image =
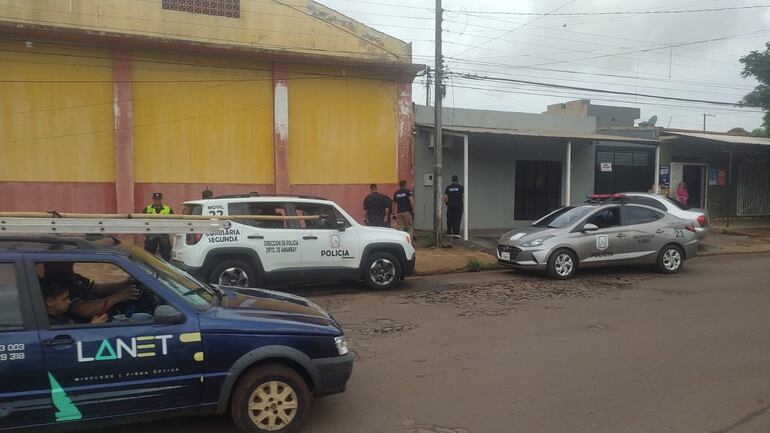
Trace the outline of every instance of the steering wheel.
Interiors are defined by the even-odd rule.
[[[129,317],[137,312],[150,312],[151,315],[157,304],[157,300],[153,292],[149,290],[140,282],[134,278],[129,278],[127,287],[133,286],[138,290],[139,294],[137,299],[117,304],[112,308],[116,313]]]

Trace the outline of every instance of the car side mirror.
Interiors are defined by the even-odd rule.
[[[156,308],[154,312],[154,322],[157,324],[178,324],[184,322],[184,315],[172,306],[168,305],[161,305]]]
[[[345,221],[339,220],[336,222],[336,226],[339,231],[345,231],[347,227],[347,223]]]
[[[588,223],[584,225],[581,230],[583,232],[587,232],[596,231],[599,229],[597,225],[590,223]]]

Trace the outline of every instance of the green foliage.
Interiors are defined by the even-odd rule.
[[[493,269],[497,267],[497,264],[493,262],[487,262],[480,260],[476,258],[470,258],[465,266],[465,270],[469,272],[477,272],[490,269]]]
[[[414,233],[414,242],[415,246],[422,248],[428,248],[434,246],[434,240],[433,233]]]
[[[764,121],[763,125],[766,132],[770,125],[770,42],[767,42],[765,51],[761,52],[757,51],[753,51],[739,60],[745,66],[741,76],[745,77],[753,77],[758,80],[760,84],[750,93],[745,96],[743,100],[744,104],[761,107],[765,110]]]
[[[767,128],[756,128],[758,129],[754,129],[751,133],[752,136],[757,137],[770,137],[770,133]]]

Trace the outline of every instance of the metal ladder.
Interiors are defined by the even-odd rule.
[[[0,212],[0,235],[5,234],[152,234],[217,233],[230,227],[230,221],[246,220],[257,221],[314,220],[319,216],[284,216],[244,215],[224,216],[220,218],[213,218],[208,216],[188,215],[128,214],[61,214],[57,212],[42,213],[20,212]]]

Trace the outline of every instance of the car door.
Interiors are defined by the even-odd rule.
[[[303,280],[326,280],[354,278],[358,269],[360,250],[359,238],[354,226],[332,205],[317,203],[293,203],[294,213],[298,216],[319,216],[317,220],[298,220],[302,256]]]
[[[267,221],[247,220],[240,220],[232,226],[238,228],[239,245],[257,251],[268,280],[289,280],[299,278],[302,258],[300,250],[299,233],[288,221],[282,220]],[[282,202],[269,202],[252,201],[248,202],[237,202],[228,204],[228,215],[247,215],[284,216],[288,215],[286,203]]]
[[[623,207],[623,223],[628,232],[629,247],[625,257],[625,259],[632,261],[650,261],[657,257],[658,250],[663,246],[662,242],[674,236],[673,229],[659,223],[667,215],[651,207],[631,204]]]
[[[202,397],[203,349],[197,316],[178,299],[174,303],[166,290],[165,297],[160,282],[130,260],[113,260],[95,261],[84,258],[75,260],[80,264],[96,266],[109,264],[127,273],[166,305],[183,313],[183,318],[177,323],[160,323],[153,320],[134,323],[122,323],[50,325],[34,270],[26,273],[36,280],[37,319],[41,324],[39,334],[56,412],[57,420],[90,419],[195,406],[199,405]],[[41,256],[38,261],[47,260]]]
[[[36,325],[30,304],[29,293],[20,256],[0,256],[0,380],[2,384],[0,388],[0,429],[15,429],[24,426],[41,425],[55,422],[54,411],[51,404],[52,390],[41,349]]]
[[[593,266],[611,263],[620,260],[626,252],[628,235],[626,228],[621,225],[621,209],[619,205],[604,207],[591,214],[580,227],[586,224],[595,224],[599,230],[593,231],[581,232],[579,253],[581,266]]]

